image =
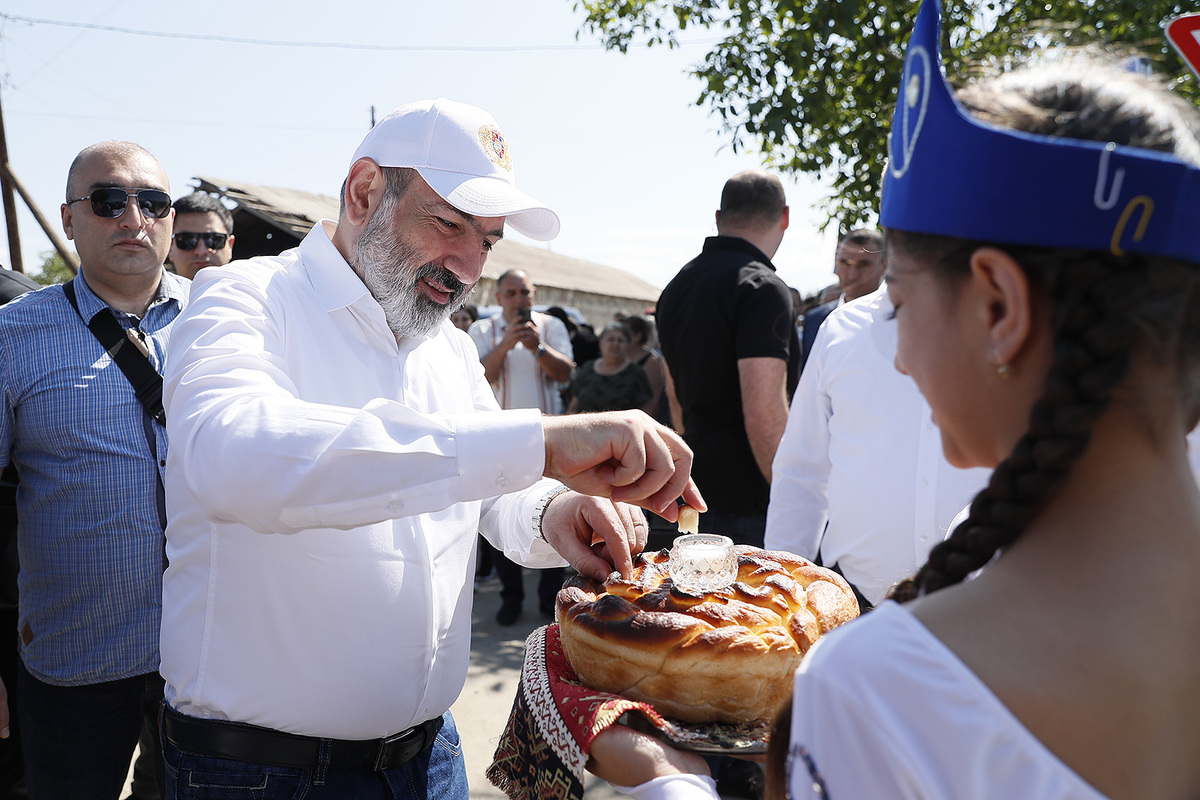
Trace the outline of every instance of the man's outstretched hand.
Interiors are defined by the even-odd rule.
[[[677,519],[677,498],[702,510],[707,508],[691,477],[692,453],[677,433],[638,410],[543,417],[546,457],[544,475],[560,481],[577,492],[640,505],[673,522]]]

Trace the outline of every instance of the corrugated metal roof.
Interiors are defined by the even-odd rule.
[[[483,277],[493,279],[509,269],[519,269],[526,272],[536,285],[651,303],[656,302],[661,289],[623,270],[561,255],[552,251],[504,239],[494,249],[485,266]],[[337,219],[339,210],[338,198],[292,189],[266,186],[208,176],[196,176],[202,190],[218,193],[235,202],[245,211],[302,239],[316,222],[323,218]]]

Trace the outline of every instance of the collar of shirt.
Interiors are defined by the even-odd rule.
[[[143,319],[147,319],[152,316],[152,310],[159,306],[173,301],[179,309],[185,307],[190,287],[190,280],[163,269],[161,279],[154,298],[148,307]],[[92,291],[81,271],[74,282],[80,315],[89,324],[94,315],[109,306]],[[173,320],[176,314],[172,313],[167,321]],[[117,314],[117,319],[121,318],[122,314]]]
[[[320,268],[309,268],[308,274],[316,295],[324,302],[324,311],[331,312],[356,305],[365,298],[374,300],[366,286],[333,243],[332,236],[336,229],[336,222],[323,218],[300,243],[301,258],[306,265],[316,265]]]
[[[755,260],[773,271],[777,270],[769,257],[749,241],[739,237],[717,235],[706,238],[703,247],[704,252],[719,249],[731,249],[744,251],[752,256]]]
[[[311,285],[325,312],[332,316],[341,311],[358,318],[361,324],[377,339],[377,343],[389,353],[396,354],[401,347],[389,326],[383,309],[362,280],[333,243],[332,237],[337,225],[331,220],[321,220],[300,243],[299,250]]]
[[[383,309],[355,270],[333,243],[332,237],[336,229],[336,222],[323,218],[303,239],[299,247],[302,260],[308,267],[309,280],[317,296],[323,300],[325,312],[331,313],[344,309],[361,317],[366,324],[392,342],[390,350],[410,348],[437,336],[447,322],[438,326],[426,336],[418,338],[406,336],[404,342],[396,342]]]

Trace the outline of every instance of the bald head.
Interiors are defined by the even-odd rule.
[[[64,234],[74,242],[80,261],[80,271],[93,291],[110,306],[139,315],[144,312],[156,292],[170,245],[174,213],[170,206],[169,181],[161,163],[141,146],[129,142],[107,141],[88,147],[77,156],[70,166],[67,183],[67,200],[60,208]],[[94,197],[99,190],[111,190],[98,197]]]
[[[77,185],[82,168],[93,159],[100,156],[121,161],[136,161],[142,159],[148,159],[161,166],[156,158],[142,146],[135,143],[121,140],[107,140],[89,146],[80,151],[69,167],[66,186],[66,201],[70,201],[86,193],[86,188]]]
[[[506,321],[511,322],[516,319],[522,309],[531,309],[534,303],[536,288],[531,279],[524,271],[517,269],[511,269],[506,271],[498,277],[495,295],[498,303],[501,307],[503,316]]]

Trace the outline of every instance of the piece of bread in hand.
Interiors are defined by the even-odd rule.
[[[678,517],[677,524],[679,533],[683,534],[690,533],[698,533],[699,510],[689,505],[681,505],[678,510]]]

